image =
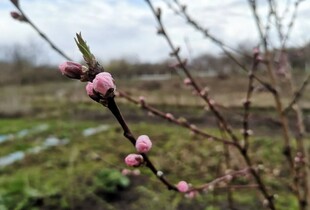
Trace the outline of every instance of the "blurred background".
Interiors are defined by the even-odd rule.
[[[15,20],[9,14],[16,9],[10,0],[0,2],[0,202],[0,209],[168,209],[204,209],[208,210],[231,209],[227,202],[225,190],[219,189],[200,195],[193,199],[186,199],[177,193],[168,191],[145,168],[128,171],[126,176],[121,173],[126,166],[123,161],[127,154],[135,152],[108,110],[89,99],[85,91],[85,84],[65,78],[58,70],[57,66],[66,60],[50,48],[49,44],[44,41],[29,24]],[[183,83],[183,73],[170,67],[177,62],[169,56],[170,50],[164,39],[157,35],[157,22],[144,0],[92,0],[56,1],[40,0],[20,0],[20,6],[31,21],[41,30],[62,50],[77,62],[83,61],[73,38],[80,31],[96,57],[108,72],[112,73],[118,88],[125,91],[134,97],[144,96],[147,102],[159,109],[187,119],[201,128],[216,135],[221,135],[217,129],[216,120],[205,106],[203,101],[192,93]],[[150,156],[171,182],[175,183],[184,178],[194,184],[203,184],[225,173],[224,147],[204,140],[181,128],[153,116],[123,99],[117,99],[124,116],[136,136],[148,134],[155,144]],[[207,86],[222,113],[238,132],[242,128],[243,110],[242,101],[245,97],[248,83],[247,74],[228,57],[214,41],[206,38],[168,7],[167,1],[153,0],[154,6],[162,8],[162,19],[174,43],[181,48],[181,56],[187,59],[191,72],[203,86]],[[241,0],[209,1],[194,1],[184,0],[189,14],[215,37],[229,46],[229,52],[246,67],[252,66],[252,50],[260,42],[253,17],[247,1]],[[280,193],[278,205],[296,209],[297,203],[276,181],[279,174],[271,161],[282,163],[279,128],[272,96],[259,83],[255,83],[250,126],[254,132],[253,149],[260,158],[254,159],[259,163],[265,159],[270,160],[264,164],[268,171],[267,182],[271,182]],[[310,1],[303,1],[298,8],[298,13],[288,40],[286,51],[296,83],[301,84],[310,71],[310,25],[309,21]],[[237,191],[233,196],[235,209],[262,209],[262,204],[255,189]],[[283,28],[287,31],[294,11],[294,1],[278,1],[277,8],[283,16]],[[310,100],[309,87],[305,88],[301,104],[305,112],[305,123],[308,134],[310,129]],[[283,103],[287,106],[293,95],[282,71],[277,76],[283,89]],[[268,1],[258,1],[258,10],[264,24],[268,21]],[[269,39],[276,52],[281,43],[277,41],[277,31],[271,28]],[[244,165],[233,151],[234,160],[230,168],[237,168]],[[262,66],[257,73],[263,79],[267,81],[266,71]],[[246,177],[236,180],[237,184],[252,183]]]

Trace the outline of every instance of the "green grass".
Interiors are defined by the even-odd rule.
[[[141,168],[142,175],[130,178],[130,186],[124,190],[116,190],[115,194],[106,193],[105,186],[109,181],[98,184],[97,174],[103,170],[120,171],[126,167],[123,160],[126,155],[135,151],[131,144],[122,136],[122,132],[117,124],[112,124],[110,129],[89,137],[81,136],[83,129],[99,125],[93,121],[73,121],[64,119],[60,120],[32,120],[30,124],[27,119],[12,119],[8,120],[0,120],[0,133],[13,132],[46,122],[49,126],[47,130],[37,136],[27,136],[21,139],[12,141],[1,147],[1,156],[18,149],[20,142],[27,142],[29,148],[39,143],[34,139],[40,138],[41,140],[50,135],[71,139],[70,144],[50,148],[38,154],[30,154],[23,160],[0,170],[0,209],[74,209],[84,205],[94,205],[92,209],[125,209],[139,209],[143,208],[152,209],[226,209],[227,205],[225,191],[203,193],[193,200],[183,198],[183,196],[169,191],[145,168]],[[224,174],[223,157],[223,147],[192,135],[188,131],[167,123],[155,124],[138,123],[130,125],[135,136],[146,134],[150,136],[153,142],[154,146],[149,154],[155,165],[166,174],[166,176],[172,183],[176,183],[180,180],[187,180],[196,186],[212,180],[218,176]],[[290,209],[295,209],[296,202],[278,181],[279,177],[272,177],[267,171],[283,161],[279,147],[279,139],[257,138],[253,140],[253,153],[258,161],[267,160],[275,164],[266,164],[265,179],[279,196],[278,206],[290,206]],[[261,202],[255,189],[235,191],[234,195],[235,205],[243,209],[261,209]],[[241,178],[234,181],[245,184],[253,181]],[[210,128],[205,128],[211,132],[218,135],[217,131]],[[243,163],[236,163],[239,167]],[[275,154],[271,156],[267,154]]]
[[[37,86],[28,85],[22,86],[6,86],[0,92],[0,96],[3,100],[0,105],[0,131],[1,135],[11,134],[15,135],[21,130],[30,129],[43,124],[49,125],[44,131],[30,133],[23,137],[17,137],[0,145],[0,157],[18,151],[26,151],[43,143],[50,136],[70,140],[69,144],[46,149],[40,153],[26,155],[25,159],[0,169],[0,209],[94,209],[151,209],[183,210],[188,209],[221,210],[229,209],[225,190],[208,191],[191,200],[177,193],[168,191],[147,168],[140,168],[142,176],[129,176],[130,186],[120,184],[125,182],[119,172],[126,167],[123,161],[127,154],[135,152],[134,148],[123,136],[122,131],[109,111],[103,107],[93,102],[86,96],[83,84],[77,82],[43,83]],[[206,183],[224,174],[226,170],[223,145],[211,142],[192,134],[186,130],[154,117],[148,117],[145,111],[121,99],[117,99],[124,116],[128,121],[131,129],[136,137],[143,134],[149,135],[153,142],[153,147],[149,155],[153,162],[173,184],[185,179],[195,186]],[[250,154],[255,165],[262,164],[265,170],[260,171],[271,192],[278,195],[276,203],[279,209],[297,209],[297,202],[285,183],[289,183],[285,159],[282,153],[282,143],[279,127],[269,122],[271,118],[277,118],[271,106],[273,100],[264,93],[255,93],[250,126],[256,134],[251,139]],[[170,81],[161,82],[156,88],[144,81],[128,80],[118,81],[118,88],[129,90],[137,99],[140,94],[146,96],[147,102],[166,112],[170,112],[177,116],[183,116],[203,129],[217,136],[221,136],[215,125],[214,117],[203,109],[202,102],[191,94],[191,91],[179,84],[179,78],[174,78]],[[242,89],[246,83],[246,79],[237,77],[226,80],[220,80],[216,78],[208,78],[202,83],[211,87],[211,95],[229,108],[221,110],[233,125],[239,137],[242,119],[241,99],[246,95]],[[262,210],[262,198],[255,188],[235,190],[232,195],[239,210]],[[84,129],[98,126],[107,123],[111,128],[88,138],[82,135]],[[242,168],[246,165],[236,150],[231,149],[231,169]],[[233,181],[233,184],[245,185],[254,183],[253,178],[241,177]],[[305,90],[305,99],[309,98],[309,93]],[[302,105],[309,107],[306,99]]]

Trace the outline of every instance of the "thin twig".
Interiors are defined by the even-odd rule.
[[[191,75],[185,64],[179,55],[179,50],[181,49],[175,47],[172,42],[170,38],[166,32],[161,19],[161,10],[156,11],[153,5],[150,0],[145,0],[148,5],[149,5],[151,10],[156,18],[159,25],[159,29],[158,32],[164,36],[169,45],[172,50],[172,54],[177,60],[179,66],[190,80],[193,87],[197,92],[202,99],[207,103],[210,109],[218,120],[221,122],[223,127],[232,139],[237,145],[238,150],[241,154],[245,161],[248,167],[252,167],[252,161],[249,156],[248,151],[242,148],[239,143],[239,139],[234,134],[231,127],[227,123],[220,113],[215,108],[209,98],[207,91],[202,91],[202,90],[195,81]],[[255,170],[251,168],[250,171],[259,187],[260,190],[269,204],[270,209],[275,210],[274,202],[273,200],[273,196],[269,194],[267,189],[261,177]]]
[[[248,77],[248,86],[247,91],[246,98],[244,102],[244,107],[243,126],[244,149],[248,149],[249,144],[248,139],[250,135],[249,126],[249,117],[251,102],[251,97],[254,89],[253,85],[254,81],[253,73],[257,70],[258,65],[260,62],[259,57],[259,53],[258,48],[256,48],[254,53],[252,65],[252,67],[249,72]]]
[[[292,100],[288,105],[283,111],[284,114],[286,114],[293,108],[294,104],[295,104],[301,99],[304,92],[306,88],[309,83],[310,79],[310,74],[308,74],[308,75],[305,79],[300,87],[294,94],[294,96]]]
[[[238,142],[238,138],[237,137],[233,132],[232,128],[228,124],[224,118],[218,111],[213,104],[209,97],[208,92],[203,90],[194,79],[186,65],[186,64],[181,58],[179,54],[180,48],[174,46],[171,39],[168,35],[162,22],[161,17],[161,12],[160,10],[156,11],[153,5],[150,0],[145,0],[146,2],[149,6],[157,21],[159,25],[158,33],[163,35],[171,49],[172,50],[171,55],[175,57],[177,59],[179,68],[182,69],[186,76],[190,79],[192,87],[193,87],[198,94],[207,104],[212,112],[216,117],[223,125],[223,127],[225,130],[230,136],[234,142]]]
[[[282,129],[283,138],[284,142],[283,153],[286,158],[288,163],[289,163],[291,175],[294,177],[293,185],[294,183],[294,192],[299,202],[301,199],[298,185],[296,181],[296,172],[294,168],[294,164],[291,145],[291,139],[290,141],[288,122],[287,118],[285,114],[283,114],[283,106],[281,100],[281,98],[278,91],[273,94],[276,106],[276,107],[279,117]],[[261,21],[259,16],[257,12],[257,8],[256,0],[248,0],[250,6],[254,17],[261,40],[262,41],[265,53],[266,66],[268,71],[271,83],[273,87],[279,88],[272,63],[271,54],[268,48],[268,44],[266,39],[263,33],[262,28]]]
[[[27,16],[22,9],[19,4],[14,4],[13,2],[13,4],[20,13],[24,18],[24,22],[28,23],[39,35],[43,39],[48,43],[49,43],[50,47],[60,55],[67,60],[73,60],[68,56],[58,47],[38,28]]]
[[[177,14],[183,18],[193,27],[197,30],[201,32],[206,38],[208,38],[217,45],[219,46],[226,56],[237,64],[243,71],[247,72],[249,71],[247,67],[235,58],[227,49],[229,49],[233,51],[242,55],[244,55],[244,54],[238,50],[229,46],[222,41],[215,37],[215,36],[211,35],[208,29],[206,29],[202,26],[189,15],[186,9],[186,6],[181,4],[178,0],[173,0],[177,6],[178,6],[179,10],[177,10],[171,6],[169,7],[169,2],[165,1],[168,5],[169,9],[170,8]],[[275,90],[272,86],[258,77],[257,75],[253,74],[253,77],[260,83],[269,91],[273,93]],[[247,57],[252,59],[252,57],[250,56],[245,55]]]
[[[298,8],[301,2],[305,1],[303,0],[296,0],[296,2],[294,4],[294,9],[293,14],[290,21],[288,25],[288,28],[286,33],[283,38],[282,43],[283,48],[286,44],[288,40],[293,27],[296,19],[297,17],[298,12]]]
[[[225,175],[215,179],[212,181],[208,183],[204,184],[200,186],[191,188],[189,191],[202,191],[207,190],[211,188],[213,189],[216,185],[222,182],[229,182],[234,178],[238,177],[239,176],[244,176],[248,174],[250,170],[249,168],[247,168],[237,171],[235,171],[228,173]]]
[[[115,102],[114,98],[109,98],[108,102],[108,106],[107,106],[112,113],[118,121],[121,126],[122,127],[124,132],[124,136],[135,146],[136,139],[133,135],[129,128],[120,111],[116,103]],[[151,170],[156,177],[165,185],[166,185],[169,190],[171,190],[178,191],[176,187],[172,184],[168,182],[166,178],[157,170],[151,161],[146,154],[142,153],[141,155],[142,155],[147,167]]]
[[[218,142],[229,145],[233,145],[236,146],[236,143],[233,142],[222,138],[217,137],[213,135],[209,134],[198,128],[194,125],[189,122],[184,118],[178,118],[178,119],[169,114],[163,112],[148,104],[147,104],[144,100],[142,104],[140,100],[135,99],[129,95],[122,91],[118,91],[120,97],[122,97],[131,102],[137,105],[140,105],[142,109],[143,109],[150,112],[155,115],[171,122],[177,125],[188,129],[195,133],[212,141]]]

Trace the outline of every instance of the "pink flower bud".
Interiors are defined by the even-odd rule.
[[[146,153],[147,152],[151,149],[152,145],[152,143],[148,136],[146,135],[142,135],[140,136],[139,136],[136,142],[135,146],[138,152],[142,153]]]
[[[187,86],[191,85],[192,83],[192,82],[189,78],[185,78],[184,80],[184,84]]]
[[[145,101],[145,97],[144,96],[140,96],[139,99],[141,106],[145,106],[146,102]]]
[[[256,55],[260,53],[260,51],[258,47],[255,47],[253,50],[253,54]]]
[[[22,15],[20,13],[13,11],[11,12],[10,13],[11,17],[14,19],[20,19],[18,18]]]
[[[93,97],[95,96],[95,93],[93,91],[93,83],[92,82],[88,82],[86,86],[86,91],[88,96]]]
[[[166,113],[165,116],[167,119],[172,120],[174,119],[174,116],[170,113]]]
[[[81,79],[81,77],[83,74],[83,66],[78,63],[73,62],[69,61],[59,65],[59,69],[63,75],[64,75],[70,78],[75,79]]]
[[[184,181],[180,181],[177,185],[178,186],[176,186],[180,193],[181,192],[187,192],[189,188],[189,187],[188,183]]]
[[[18,12],[14,11],[10,12],[11,17],[16,20],[22,21],[26,21],[26,19],[23,15]]]
[[[127,169],[124,169],[121,171],[122,175],[127,176],[131,174],[131,170]]]
[[[104,96],[106,96],[106,95],[110,89],[115,89],[114,79],[112,77],[110,73],[106,72],[102,72],[98,74],[97,74],[94,80],[93,81],[93,86],[94,90],[98,92]]]
[[[98,95],[94,92],[93,84],[92,82],[88,82],[86,86],[86,91],[88,96],[94,100],[98,102],[100,100],[100,96]]]
[[[190,191],[190,192],[185,194],[185,197],[191,199],[195,198],[197,196],[198,192],[196,191]]]
[[[138,154],[130,154],[125,158],[125,162],[128,166],[132,166],[136,167],[140,166],[143,162],[143,158],[142,155]]]
[[[136,169],[132,171],[132,175],[137,176],[139,176],[141,173],[139,169]]]

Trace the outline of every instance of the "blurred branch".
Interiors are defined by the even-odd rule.
[[[168,113],[165,113],[146,103],[144,99],[143,100],[139,100],[135,99],[128,94],[122,91],[118,91],[119,95],[119,97],[122,97],[131,102],[137,105],[140,105],[142,109],[148,111],[154,115],[173,123],[179,126],[186,128],[199,135],[208,139],[208,140],[220,142],[228,145],[232,145],[236,146],[236,143],[211,135],[199,129],[194,125],[190,123],[184,118],[176,118],[172,115]]]
[[[283,135],[284,144],[283,153],[290,167],[290,173],[292,177],[293,181],[292,180],[293,191],[299,203],[300,210],[304,210],[307,205],[305,198],[308,193],[307,184],[300,185],[300,181],[305,183],[304,178],[299,177],[299,169],[295,166],[292,151],[291,142],[289,134],[289,130],[288,121],[287,117],[283,111],[283,107],[278,90],[274,95],[275,102],[277,110],[281,124]],[[280,89],[275,73],[275,70],[272,62],[271,53],[269,52],[267,40],[262,31],[262,27],[259,15],[258,16],[256,0],[248,0],[250,6],[252,10],[253,14],[263,45],[265,53],[266,66],[270,77],[271,83],[276,89]],[[282,24],[280,20],[277,15],[276,8],[274,8],[274,1],[269,0],[269,4],[270,10],[274,14],[276,21],[276,25],[278,32],[280,41],[284,39],[282,32]],[[296,110],[298,122],[298,128],[301,133],[299,121],[302,121],[301,116],[302,116],[300,110]],[[299,149],[303,150],[302,142],[300,137],[296,139]],[[282,46],[281,53],[283,53],[285,45],[283,41]],[[291,85],[293,88],[293,82],[291,77],[289,81]],[[293,16],[292,20],[294,20],[297,13],[295,12]],[[306,193],[305,193],[303,198],[302,193],[303,188]],[[292,27],[294,21],[290,23]],[[288,33],[291,29],[289,26]],[[296,7],[295,11],[297,11]]]
[[[288,40],[293,27],[296,19],[297,17],[298,12],[298,8],[300,4],[301,3],[306,0],[296,0],[296,2],[294,4],[294,9],[293,14],[290,21],[288,25],[288,28],[286,33],[283,38],[282,43],[282,47],[286,46],[287,40]]]
[[[257,12],[256,1],[257,0],[248,0],[250,6],[252,10],[255,22],[257,26],[258,31],[260,35],[261,41],[262,41],[265,53],[265,57],[266,65],[271,82],[272,86],[276,88],[279,88],[277,82],[276,76],[275,75],[274,68],[272,64],[271,55],[268,48],[268,44],[263,32],[260,18]],[[282,105],[281,98],[279,94],[279,91],[277,91],[273,94],[276,106],[276,107],[282,127],[283,130],[284,146],[283,152],[286,157],[291,168],[292,169],[294,167],[290,142],[288,123],[286,116],[282,113]]]
[[[189,191],[200,191],[214,189],[216,185],[222,182],[229,182],[233,180],[235,178],[239,176],[243,176],[247,175],[250,171],[249,167],[238,171],[235,171],[228,173],[227,174],[216,179],[206,184],[196,187],[191,188]]]
[[[241,147],[239,143],[239,139],[234,134],[231,127],[227,123],[219,112],[215,108],[212,101],[209,99],[207,91],[204,91],[200,88],[191,75],[185,64],[181,59],[179,55],[179,48],[175,48],[170,38],[166,32],[161,19],[161,10],[159,9],[156,11],[153,5],[150,0],[145,0],[148,5],[149,5],[151,10],[156,18],[159,25],[159,31],[158,29],[159,34],[163,35],[167,41],[172,51],[171,55],[172,55],[177,59],[178,63],[178,67],[182,69],[189,79],[193,87],[197,92],[201,98],[203,98],[208,105],[210,109],[214,114],[218,120],[222,125],[224,129],[229,135],[236,144],[238,150],[244,159],[248,167],[252,167],[253,163],[248,153],[248,151]],[[254,169],[250,168],[250,171],[259,187],[259,189],[262,193],[269,204],[270,209],[275,210],[274,202],[273,201],[274,197],[268,193],[268,191],[260,175]]]
[[[68,56],[58,47],[38,28],[27,16],[22,9],[19,4],[14,2],[15,1],[11,1],[12,3],[20,13],[23,18],[23,22],[25,22],[29,24],[39,35],[43,39],[48,43],[49,43],[50,47],[54,50],[60,55],[67,60],[73,60]]]
[[[284,114],[286,114],[293,108],[294,104],[296,104],[301,98],[306,88],[309,83],[310,79],[310,73],[303,82],[301,86],[298,90],[299,91],[296,91],[292,100],[288,105],[283,111]]]
[[[195,80],[187,67],[185,61],[181,59],[180,54],[179,56],[180,49],[179,47],[175,47],[171,39],[167,33],[161,19],[161,10],[159,9],[156,11],[153,5],[150,0],[145,0],[146,2],[149,6],[157,21],[159,25],[158,34],[163,35],[166,40],[172,51],[170,54],[171,56],[175,57],[178,63],[177,66],[178,68],[182,69],[185,74],[191,82],[190,83],[191,85],[197,93],[207,104],[212,112],[216,117],[223,125],[223,127],[225,130],[230,136],[234,142],[238,142],[238,140],[237,136],[233,133],[232,129],[228,124],[224,118],[218,111],[215,107],[213,101],[209,99],[208,91],[202,89]]]
[[[118,121],[121,126],[122,127],[124,132],[124,136],[135,146],[136,139],[133,135],[129,128],[120,111],[116,103],[115,102],[114,97],[108,99],[108,106],[107,106],[109,109],[113,114]],[[151,161],[145,153],[141,153],[141,154],[146,165],[161,182],[165,185],[166,185],[169,190],[171,190],[178,191],[178,190],[174,185],[167,181],[168,180],[164,177],[163,172],[157,170]]]
[[[163,0],[167,3],[168,7],[178,15],[186,20],[190,26],[191,25],[194,28],[199,31],[207,38],[208,38],[221,48],[225,55],[238,65],[243,71],[247,72],[249,71],[247,67],[235,58],[227,49],[229,49],[239,54],[247,57],[248,58],[252,59],[252,57],[247,55],[245,55],[240,51],[226,44],[225,43],[214,36],[210,34],[208,29],[206,29],[202,26],[189,15],[186,8],[186,5],[182,5],[178,0],[173,0],[178,8],[179,9],[175,9],[168,1],[169,0]],[[253,77],[260,83],[268,90],[273,93],[275,90],[271,85],[265,82],[253,73]]]
[[[246,98],[243,105],[244,105],[243,127],[243,129],[244,147],[247,151],[249,144],[248,139],[251,133],[250,134],[249,125],[249,115],[251,103],[251,98],[254,88],[253,84],[254,82],[254,77],[253,75],[254,73],[257,69],[259,62],[260,64],[259,52],[258,48],[255,48],[253,54],[252,68],[249,71],[248,78],[248,86],[247,91]]]
[[[308,158],[309,155],[307,147],[307,142],[304,142],[304,138],[305,128],[303,120],[303,114],[302,110],[297,101],[301,96],[304,89],[308,82],[310,75],[306,79],[303,83],[300,89],[296,93],[296,88],[293,76],[292,75],[290,66],[287,59],[281,61],[281,57],[286,56],[286,43],[288,39],[294,25],[296,21],[298,10],[299,5],[304,0],[296,0],[294,4],[294,10],[287,28],[287,32],[284,34],[282,27],[282,23],[285,16],[279,17],[277,9],[278,8],[275,0],[269,0],[269,6],[275,18],[276,27],[279,35],[279,39],[281,43],[281,47],[279,59],[280,65],[286,65],[287,77],[288,82],[290,86],[291,91],[294,93],[294,97],[291,103],[283,110],[282,114],[286,114],[287,110],[294,106],[293,110],[296,116],[296,120],[297,136],[296,134],[297,153],[304,158]],[[310,187],[309,169],[304,165],[301,165],[301,167],[294,167],[294,184],[296,197],[298,198],[300,210],[306,209],[306,205],[310,205],[309,191]]]

